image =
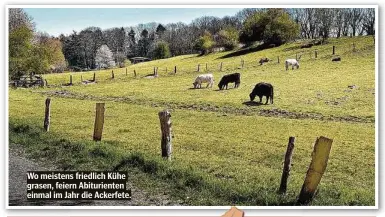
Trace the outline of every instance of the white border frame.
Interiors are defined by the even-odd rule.
[[[241,8],[325,8],[374,8],[376,21],[375,26],[376,31],[375,34],[375,92],[375,206],[237,206],[239,209],[247,211],[247,210],[264,209],[268,210],[273,209],[303,210],[326,209],[351,209],[363,210],[367,209],[372,210],[379,209],[378,205],[379,203],[379,183],[378,179],[379,175],[378,166],[379,151],[378,147],[379,139],[379,92],[379,60],[378,53],[380,37],[379,36],[379,14],[378,5],[294,5],[228,5],[194,5],[190,4],[186,5],[168,5],[166,4],[160,5],[76,5],[15,5],[10,4],[5,6],[5,27],[6,31],[5,46],[5,58],[6,72],[9,72],[8,63],[9,63],[8,58],[8,37],[9,33],[8,24],[8,14],[9,8]],[[8,76],[6,76],[6,82],[5,89],[6,97],[6,133],[5,137],[6,141],[5,162],[6,168],[5,195],[6,209],[12,210],[35,209],[107,209],[117,209],[140,210],[152,209],[165,210],[186,210],[184,209],[200,210],[204,209],[209,210],[229,210],[232,206],[9,206],[9,164],[9,115]]]

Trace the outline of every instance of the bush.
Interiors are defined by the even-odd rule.
[[[274,44],[278,46],[293,39],[299,35],[299,25],[295,21],[291,19],[290,15],[282,9],[269,9],[265,11],[261,11],[257,12],[250,16],[244,21],[243,28],[240,34],[240,42],[248,44],[258,41],[262,41],[266,44]]]
[[[153,53],[153,59],[162,59],[171,57],[171,55],[168,43],[163,41],[160,41],[156,43]]]
[[[224,47],[226,51],[227,50],[232,50],[238,46],[238,31],[234,28],[229,28],[222,30],[217,34],[216,41],[217,43],[215,44],[219,47]]]
[[[212,36],[209,32],[205,31],[204,35],[197,39],[194,45],[194,49],[200,51],[202,55],[209,53],[215,44],[215,43],[213,40]]]

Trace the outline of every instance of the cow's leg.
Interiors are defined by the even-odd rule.
[[[266,96],[266,103],[264,104],[268,104],[269,98],[269,96]]]
[[[260,100],[260,104],[262,101],[262,96],[259,96]]]

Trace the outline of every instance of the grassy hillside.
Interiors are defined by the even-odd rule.
[[[96,84],[82,85],[79,78],[92,79],[93,72],[52,74],[44,76],[50,87],[34,89],[9,89],[10,140],[14,143],[25,144],[33,157],[44,157],[65,165],[67,169],[106,169],[136,167],[149,174],[149,179],[169,182],[174,197],[182,200],[188,205],[290,205],[296,200],[310,162],[313,143],[318,136],[326,136],[334,140],[328,167],[319,187],[319,191],[312,205],[374,205],[375,115],[375,58],[372,37],[354,37],[356,38],[331,39],[328,44],[307,49],[299,49],[300,42],[261,51],[249,52],[242,51],[224,52],[204,56],[188,55],[131,65],[125,69],[114,69],[115,79],[111,79],[111,70],[96,72]],[[164,108],[172,109],[173,135],[173,162],[165,162],[160,159],[160,138],[158,112]],[[297,136],[287,196],[277,195],[288,136]],[[264,105],[250,104],[248,96],[255,84],[262,81],[273,83],[275,88],[274,105]],[[92,142],[95,102],[106,101],[106,118],[102,144]],[[222,75],[237,71],[241,73],[241,88],[218,91],[217,85]],[[198,74],[204,73],[208,62],[208,72],[214,73],[216,83],[213,88],[194,90],[191,83]],[[52,118],[50,134],[41,132],[44,100],[48,95],[52,98]],[[293,57],[297,54],[302,55],[300,69],[285,71],[284,59]],[[342,58],[342,62],[330,62],[333,44]],[[159,78],[142,78],[153,71],[153,67],[158,67]],[[274,60],[260,67],[257,61],[263,56]],[[53,144],[59,144],[65,150],[69,150],[68,155],[62,156]],[[60,84],[69,83],[69,74],[73,74],[74,86],[64,86]],[[351,51],[353,41],[357,48],[356,52]],[[318,50],[318,59],[314,58],[314,49]],[[239,68],[242,58],[245,62],[244,68]],[[218,70],[223,61],[223,72]],[[133,78],[133,69],[139,74]],[[176,64],[177,74],[172,73]],[[198,63],[201,71],[197,72]],[[279,55],[280,63],[276,63]]]

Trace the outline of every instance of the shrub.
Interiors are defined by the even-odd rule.
[[[240,41],[243,43],[249,44],[256,41],[262,41],[266,44],[274,44],[278,46],[293,39],[299,35],[299,25],[295,21],[291,19],[290,15],[282,9],[269,9],[265,11],[259,11],[250,16],[246,19],[244,23],[243,28],[240,34]]]
[[[163,41],[160,41],[156,43],[153,53],[153,59],[162,59],[171,57],[171,55],[168,43]]]
[[[202,55],[209,53],[215,44],[215,43],[212,36],[209,32],[205,31],[205,33],[201,37],[197,39],[194,45],[194,49],[200,51]]]

